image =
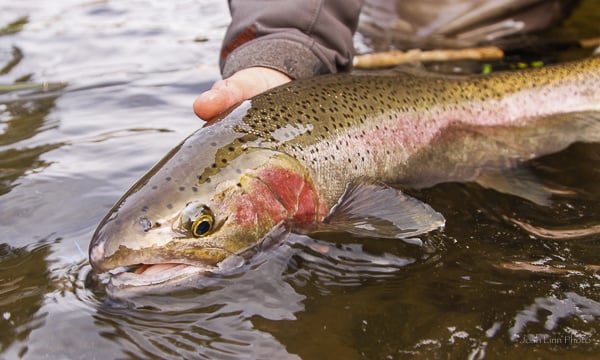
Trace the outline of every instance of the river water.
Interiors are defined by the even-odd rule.
[[[284,245],[263,256],[247,271],[180,294],[144,298],[128,303],[111,300],[90,274],[86,250],[96,225],[127,188],[167,152],[201,124],[191,111],[192,99],[220,76],[216,64],[221,39],[229,20],[226,1],[131,1],[123,2],[68,0],[58,2],[1,0],[0,21],[0,137],[0,358],[50,359],[252,359],[257,358],[292,359],[507,358],[595,358],[600,348],[600,144],[576,144],[562,152],[527,164],[547,187],[556,190],[551,207],[543,207],[470,184],[444,184],[412,194],[446,215],[447,228],[423,237],[424,247],[387,240],[367,240],[340,234],[314,238],[291,234]],[[600,10],[589,0],[563,28],[554,29],[551,34],[591,36],[600,19]]]

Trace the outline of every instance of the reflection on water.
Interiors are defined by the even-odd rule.
[[[47,270],[48,264],[46,259],[50,250],[49,244],[42,243],[31,249],[19,248],[13,248],[6,244],[0,244],[0,314],[2,318],[0,322],[0,350],[7,349],[11,343],[18,339],[27,338],[32,331],[44,325],[44,314],[37,312],[42,306],[45,293],[49,291],[51,287]],[[27,350],[25,345],[16,351],[22,355]]]
[[[554,330],[558,327],[560,322],[565,322],[574,323],[581,322],[585,323],[593,320],[600,315],[600,303],[572,292],[566,292],[564,298],[558,298],[555,296],[551,296],[535,299],[535,303],[518,314],[515,318],[515,323],[513,327],[508,330],[513,340],[519,340],[523,335],[524,331],[527,327],[528,323],[541,323],[545,314],[544,330],[549,331]],[[574,343],[589,343],[596,332],[593,328],[588,331],[576,330],[582,325],[576,326],[576,328],[564,334],[563,339],[569,339]],[[552,337],[544,332],[532,335],[534,336],[540,336],[547,340]],[[531,341],[532,334],[526,334],[525,340]]]
[[[217,359],[262,358],[292,359],[505,358],[593,358],[600,349],[600,236],[600,144],[575,144],[563,152],[527,163],[528,168],[554,193],[552,206],[544,207],[471,184],[442,184],[430,189],[409,192],[445,215],[446,229],[423,236],[423,247],[382,239],[364,239],[343,234],[325,234],[315,238],[290,234],[283,245],[257,257],[244,271],[227,276],[207,278],[198,288],[170,296],[150,296],[121,300],[107,299],[101,284],[95,284],[85,252],[96,225],[127,188],[169,150],[201,124],[191,114],[192,99],[219,76],[215,65],[221,37],[228,21],[226,2],[209,0],[162,2],[91,2],[68,0],[59,2],[2,2],[0,26],[26,17],[28,21],[8,32],[0,32],[0,167],[0,358]],[[590,37],[600,15],[592,1],[585,2],[585,11],[574,10],[594,26],[584,26],[584,37]],[[578,36],[571,26],[563,33]]]
[[[0,124],[2,131],[0,135],[0,195],[10,191],[17,179],[29,171],[36,171],[49,165],[39,157],[43,154],[62,145],[60,143],[44,144],[34,146],[20,147],[12,145],[31,138],[38,133],[46,130],[53,125],[49,124],[46,119],[56,100],[56,96],[46,96],[35,99],[11,101],[0,103]]]
[[[352,288],[373,282],[383,282],[415,259],[384,253],[367,251],[362,244],[354,243],[341,244],[290,234],[283,245],[265,254],[258,255],[250,268],[239,274],[222,278],[210,278],[203,282],[201,289],[178,294],[175,302],[172,297],[150,296],[131,298],[124,302],[115,302],[107,298],[97,317],[104,323],[116,327],[111,331],[106,331],[104,335],[138,348],[144,355],[159,354],[161,358],[194,356],[201,347],[204,358],[237,358],[243,353],[250,358],[264,358],[269,356],[280,359],[298,358],[285,350],[293,344],[286,341],[288,329],[293,331],[295,322],[304,323],[306,311],[304,303],[310,296],[306,291],[307,287],[315,287],[318,296],[326,296],[335,287]],[[322,317],[312,318],[303,327],[304,331]],[[137,310],[132,312],[129,306],[134,306]],[[298,339],[298,333],[293,338]]]
[[[284,245],[270,254],[268,261],[260,261],[246,272],[225,278],[208,279],[202,288],[196,291],[188,291],[177,295],[177,302],[170,297],[160,296],[149,296],[130,299],[126,303],[120,302],[115,303],[109,299],[105,299],[105,304],[98,309],[97,320],[104,325],[113,329],[104,331],[103,335],[121,343],[124,352],[128,350],[143,356],[157,355],[161,358],[238,358],[241,353],[250,358],[297,358],[288,354],[283,346],[268,332],[262,331],[254,326],[252,319],[256,317],[276,322],[296,319],[295,314],[304,310],[302,303],[304,296],[300,295],[285,280],[283,275],[293,251],[288,245]],[[129,306],[133,305],[137,310],[132,312]]]

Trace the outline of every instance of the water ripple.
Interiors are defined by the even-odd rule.
[[[323,292],[327,293],[331,287],[340,286],[358,286],[369,280],[385,279],[391,277],[402,268],[415,262],[415,258],[407,257],[400,257],[389,253],[373,254],[365,251],[363,243],[332,243],[303,236],[298,236],[293,243],[294,247],[299,250],[292,259],[289,271],[291,275],[289,280],[298,285],[310,282],[319,287]]]
[[[536,298],[532,305],[518,313],[514,321],[514,325],[509,329],[509,333],[512,340],[515,341],[525,335],[525,331],[529,323],[539,323],[543,313],[547,314],[544,324],[544,328],[549,331],[554,330],[558,327],[559,322],[563,322],[571,317],[575,317],[586,323],[590,322],[600,316],[600,302],[590,299],[573,292],[567,292],[562,299],[555,296]],[[541,334],[548,337],[551,334]],[[596,339],[596,344],[600,344]]]

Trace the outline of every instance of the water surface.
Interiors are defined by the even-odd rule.
[[[576,144],[560,153],[528,163],[528,168],[556,193],[549,208],[469,184],[444,184],[413,194],[446,215],[446,229],[425,236],[423,248],[388,240],[367,240],[340,234],[314,238],[291,234],[283,246],[260,256],[248,270],[230,277],[211,279],[201,288],[170,296],[140,298],[129,304],[108,299],[101,287],[93,283],[87,258],[87,247],[96,225],[127,188],[166,153],[201,124],[191,112],[191,101],[219,77],[216,61],[221,39],[229,20],[225,1],[138,1],[116,2],[71,0],[58,2],[28,1],[1,1],[0,27],[17,22],[0,37],[0,87],[0,118],[0,358],[50,358],[83,359],[95,358],[228,359],[251,358],[303,359],[493,358],[593,358],[600,351],[600,144]],[[600,10],[584,1],[584,9],[562,27],[552,30],[552,35],[590,36],[589,23],[600,21]]]

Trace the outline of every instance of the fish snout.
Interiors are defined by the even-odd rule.
[[[95,272],[100,273],[109,271],[117,267],[133,265],[134,259],[130,258],[125,260],[133,254],[137,254],[148,253],[148,249],[155,249],[170,242],[176,235],[171,228],[168,223],[157,221],[152,221],[149,217],[143,216],[137,218],[121,219],[117,217],[107,219],[100,224],[92,238],[89,249],[89,257],[92,268]],[[139,255],[135,261],[143,262]]]
[[[90,244],[89,251],[89,258],[90,264],[94,272],[99,273],[103,273],[109,270],[105,268],[104,264],[105,252],[105,246],[107,238],[103,231],[102,226],[100,226],[93,235],[92,240]]]

